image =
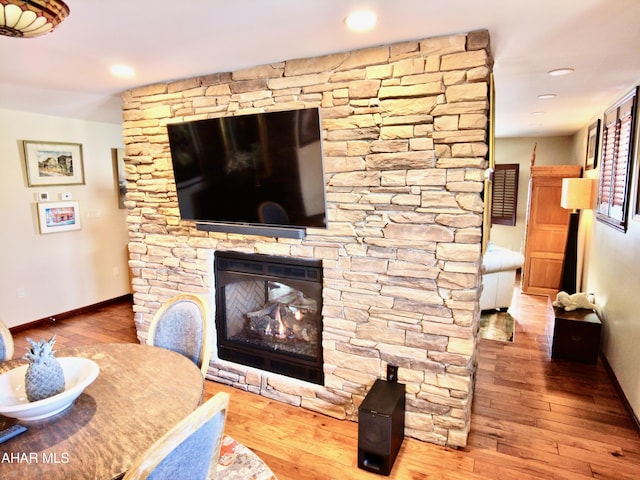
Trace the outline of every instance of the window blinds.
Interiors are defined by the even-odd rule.
[[[496,164],[493,175],[491,218],[492,223],[497,224],[515,226],[516,222],[517,206],[518,186],[519,164]]]
[[[630,165],[633,148],[633,140],[634,120],[636,108],[637,88],[606,112],[605,111],[600,172],[600,180],[598,198],[597,218],[625,232],[628,212]]]

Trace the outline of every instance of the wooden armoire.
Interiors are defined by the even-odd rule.
[[[560,288],[565,249],[570,215],[571,211],[560,207],[562,184],[562,178],[573,178],[581,176],[582,167],[578,165],[553,165],[551,166],[532,166],[529,188],[529,197],[525,237],[525,261],[522,274],[522,289],[524,293],[549,295],[553,300]]]

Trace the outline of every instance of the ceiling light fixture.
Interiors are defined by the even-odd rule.
[[[126,65],[120,64],[110,66],[111,73],[115,76],[121,78],[133,78],[135,75],[135,71],[133,67]]]
[[[346,17],[344,21],[348,28],[353,31],[362,32],[371,30],[375,26],[377,22],[377,16],[374,12],[370,11],[357,11],[350,14]]]
[[[556,97],[558,95],[554,94],[541,94],[536,97],[539,99],[551,99]]]
[[[34,37],[50,32],[69,15],[70,11],[68,6],[62,0],[0,0],[0,34],[12,37]]]
[[[570,74],[574,72],[574,68],[560,68],[552,70],[551,70],[547,72],[549,74],[547,75],[556,76],[561,76]]]

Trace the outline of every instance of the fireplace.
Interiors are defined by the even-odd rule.
[[[214,270],[216,286],[216,323],[218,358],[322,385],[324,383],[322,345],[322,272],[321,261],[265,255],[215,251]]]

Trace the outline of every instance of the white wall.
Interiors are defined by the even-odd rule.
[[[589,272],[586,281],[586,291],[594,293],[599,310],[603,319],[603,338],[602,349],[637,417],[640,417],[640,313],[640,220],[631,220],[626,234],[618,231],[598,221],[593,221],[591,254],[588,261]]]
[[[585,260],[583,290],[594,294],[599,313],[603,321],[603,336],[601,348],[637,418],[640,418],[640,242],[640,215],[633,214],[639,209],[637,199],[640,162],[640,127],[635,131],[635,150],[633,154],[629,219],[627,232],[623,233],[603,223],[596,220],[593,212],[584,212],[581,218],[581,229],[586,230]],[[587,126],[576,135],[576,151],[579,158],[584,158]],[[620,92],[621,96],[627,92]]]
[[[122,146],[122,125],[98,123],[0,109],[0,223],[2,230],[0,237],[0,318],[10,327],[30,322],[128,294],[130,287],[126,245],[128,240],[126,222],[126,210],[119,209],[111,149]],[[81,143],[83,147],[85,185],[35,187],[27,187],[22,140]],[[82,230],[40,235],[37,221],[36,192],[48,192],[50,200],[59,201],[61,192],[69,192],[79,203]]]

